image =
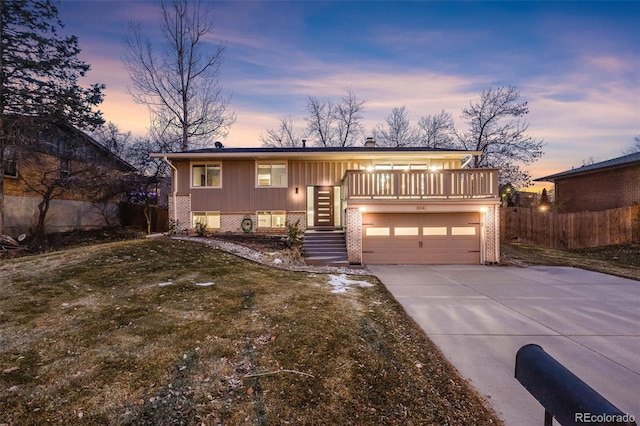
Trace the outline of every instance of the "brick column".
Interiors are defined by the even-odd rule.
[[[362,263],[362,214],[358,208],[346,208],[346,237],[348,261],[353,264],[358,264]]]
[[[188,195],[176,195],[175,200],[176,205],[174,210],[174,196],[169,195],[169,218],[172,220],[178,220],[178,230],[180,231],[191,228],[191,198],[190,194]],[[174,211],[176,216],[174,218]]]
[[[499,237],[500,239],[499,212],[499,207],[494,205],[488,208],[488,210],[485,214],[485,262],[490,263],[499,262],[500,260]]]

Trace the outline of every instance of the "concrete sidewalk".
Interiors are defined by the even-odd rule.
[[[456,266],[376,265],[368,267],[384,284],[450,361],[491,404],[509,426],[540,426],[544,420],[544,409],[522,386],[514,377],[515,357],[518,348],[529,343],[538,344],[548,353],[624,412],[634,415],[637,422],[640,417],[640,282],[569,267],[531,267],[527,268],[465,265]]]

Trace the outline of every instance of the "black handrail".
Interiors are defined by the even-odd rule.
[[[515,368],[515,377],[542,405],[545,409],[545,426],[551,426],[554,417],[562,426],[577,425],[583,426],[612,425],[637,426],[633,415],[624,413],[547,353],[537,344],[527,344],[519,349],[516,355]]]

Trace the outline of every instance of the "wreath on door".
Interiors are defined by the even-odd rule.
[[[242,220],[241,224],[241,228],[243,231],[243,232],[247,233],[251,232],[253,226],[253,222],[251,218],[250,217],[246,217]]]

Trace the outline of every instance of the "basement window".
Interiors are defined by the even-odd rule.
[[[206,225],[207,229],[220,229],[220,212],[209,212],[203,211],[205,212],[192,212],[192,227],[195,228],[197,223],[201,223]]]
[[[286,212],[282,211],[257,211],[258,224],[258,228],[284,228],[286,223]]]

